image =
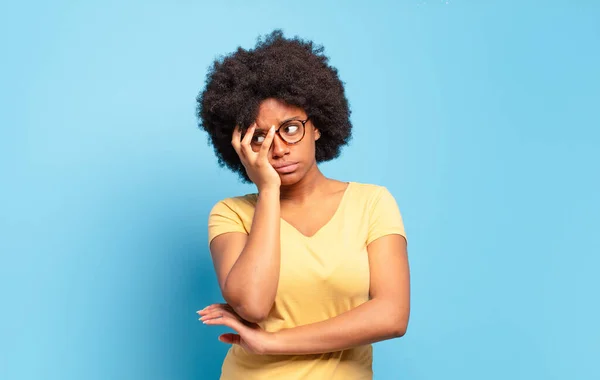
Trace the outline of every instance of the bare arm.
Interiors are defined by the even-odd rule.
[[[279,279],[280,259],[280,221],[279,188],[271,188],[259,193],[251,230],[249,235],[237,232],[229,233],[218,236],[211,242],[211,252],[222,294],[227,303],[244,319],[251,322],[258,322],[264,319],[270,310],[274,301]]]
[[[249,326],[242,323],[236,315],[227,310],[227,306],[222,304],[213,304],[198,312],[201,321],[208,325],[225,325],[235,330],[238,334],[227,333],[220,336],[222,342],[241,345],[246,351],[261,354],[288,355],[314,354],[338,351],[397,337],[404,336],[408,324],[410,308],[410,285],[406,241],[402,236],[395,234],[381,237],[368,245],[370,272],[371,270],[371,299],[360,306],[327,320],[271,333],[261,329],[257,325]]]
[[[250,178],[257,186],[259,193],[251,230],[249,235],[238,232],[227,233],[214,238],[210,246],[213,261],[223,297],[239,316],[250,322],[258,322],[266,318],[274,302],[279,279],[280,259],[280,177],[268,161],[269,150],[275,134],[272,127],[258,152],[252,150],[250,143],[256,126],[252,125],[242,140],[240,129],[236,127],[232,137],[232,144],[239,156]]]
[[[406,244],[406,240],[401,235],[387,235],[372,242],[368,247],[371,276],[371,300],[355,308],[328,320],[284,330],[271,334],[264,353],[269,354],[293,354],[298,355],[323,353],[342,350],[387,339],[403,336],[407,330],[410,308],[410,283]]]

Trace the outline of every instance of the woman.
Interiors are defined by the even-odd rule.
[[[342,83],[321,48],[299,38],[287,39],[277,29],[250,50],[238,49],[235,53],[216,61],[207,76],[206,87],[197,100],[201,128],[207,131],[220,163],[256,185],[257,193],[222,200],[215,205],[209,216],[209,245],[220,288],[226,303],[209,305],[198,312],[204,324],[228,326],[236,332],[220,335],[219,340],[232,345],[223,363],[221,379],[344,379],[372,379],[372,343],[405,335],[409,317],[409,271],[403,222],[395,199],[385,187],[354,182],[343,182],[325,177],[316,164],[335,158],[351,136],[350,112]]]

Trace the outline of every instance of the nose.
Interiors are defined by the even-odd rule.
[[[273,158],[279,158],[289,153],[289,147],[281,138],[277,133],[274,137],[272,144],[272,154]]]

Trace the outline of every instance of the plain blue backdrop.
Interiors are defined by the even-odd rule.
[[[207,215],[213,204],[223,197],[255,191],[218,165],[204,133],[197,128],[195,97],[203,86],[207,69],[217,56],[254,45],[257,37],[277,28],[323,45],[345,84],[353,113],[354,137],[339,159],[321,166],[327,177],[386,185],[397,199],[406,223],[412,278],[412,312],[407,336],[375,345],[375,379],[437,380],[442,379],[599,379],[600,335],[599,224],[600,202],[600,4],[596,1],[414,1],[396,2],[174,1],[2,2],[0,9],[0,374],[1,380],[216,379],[227,347],[216,340],[223,329],[201,325],[194,311],[220,299],[207,245]]]

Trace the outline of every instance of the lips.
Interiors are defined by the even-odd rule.
[[[298,167],[298,163],[289,163],[285,162],[287,163],[274,164],[273,166],[274,168],[278,173],[285,174],[291,173],[295,171]]]

